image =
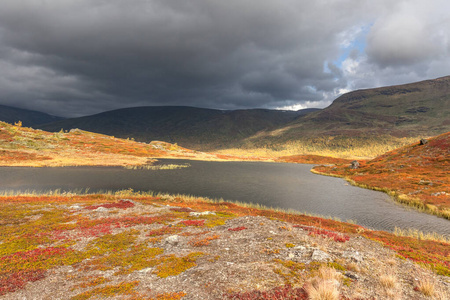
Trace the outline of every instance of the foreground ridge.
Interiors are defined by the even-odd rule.
[[[450,292],[450,275],[449,244],[442,241],[429,241],[397,236],[386,232],[368,230],[360,226],[321,218],[238,205],[234,203],[182,196],[154,195],[122,191],[109,195],[30,195],[0,197],[0,242],[0,299],[43,299],[47,298],[84,299],[95,297],[110,299],[274,299],[308,299],[325,293],[334,295],[333,299],[361,299],[384,298],[426,299],[430,296],[447,300]]]

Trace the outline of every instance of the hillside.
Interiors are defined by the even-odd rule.
[[[409,144],[415,140],[450,131],[450,76],[441,78],[403,85],[354,91],[343,95],[338,98],[327,108],[308,114],[274,130],[262,131],[244,140],[237,147],[231,146],[221,152],[230,154],[243,155],[247,152],[263,156],[287,156],[308,154],[352,159],[356,158],[363,159],[372,158],[399,147]]]
[[[425,135],[430,136],[450,131],[450,76],[436,79],[402,85],[354,91],[343,95],[338,98],[328,107],[297,120],[275,131],[267,134],[281,140],[289,140],[308,135],[324,134],[329,135],[361,135],[369,133],[378,134],[388,134],[396,137]]]
[[[41,124],[62,120],[63,118],[36,111],[18,108],[4,105],[0,105],[0,120],[12,124],[21,121],[24,126],[32,127]]]
[[[148,144],[103,135],[80,130],[63,131],[54,133],[13,125],[0,121],[0,166],[72,166],[85,165],[108,166],[147,166],[152,164],[155,158],[161,157],[169,158],[174,157],[181,158],[211,160],[223,160],[216,155],[193,151],[179,146],[164,142],[154,141]],[[232,156],[225,159],[234,159]]]
[[[242,299],[331,299],[448,299],[450,292],[450,246],[445,242],[398,236],[388,232],[374,231],[352,224],[298,214],[238,205],[232,203],[182,196],[144,194],[121,191],[113,195],[25,195],[0,197],[0,300],[21,299],[151,299],[156,300],[173,299],[233,300]]]
[[[350,168],[348,163],[334,166],[322,166],[314,168],[315,172],[342,176],[352,181],[357,185],[385,191],[396,197],[398,201],[437,215],[450,219],[450,179],[449,175],[450,165],[450,132],[428,139],[426,143],[422,144],[418,141],[413,144],[394,150],[369,161],[359,161],[360,166],[355,169]]]
[[[228,147],[260,131],[273,129],[292,121],[298,117],[316,110],[310,109],[296,112],[288,111],[257,109],[229,111],[188,107],[140,107],[120,109],[84,117],[69,119],[38,126],[41,129],[49,131],[69,130],[75,128],[125,138],[133,138],[138,141],[147,142],[154,140],[160,140],[181,145],[193,149],[215,149]]]

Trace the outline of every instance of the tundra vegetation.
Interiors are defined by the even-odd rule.
[[[383,191],[391,195],[400,202],[426,212],[450,219],[450,179],[449,175],[450,165],[450,132],[429,139],[425,143],[418,141],[410,145],[393,150],[371,160],[365,160],[359,161],[359,167],[355,169],[349,167],[349,164],[342,163],[331,166],[318,166],[313,169],[315,173],[344,177],[352,183],[359,186]]]
[[[248,205],[183,196],[158,195],[127,190],[114,193],[97,194],[55,193],[44,195],[2,195],[0,199],[0,299],[43,298],[87,299],[94,298],[145,299],[371,299],[378,297],[389,299],[448,299],[450,291],[450,245],[445,238],[398,230],[394,233],[370,230],[357,225],[324,218]],[[129,168],[152,168],[155,159],[164,157],[212,160],[259,160],[326,164],[313,169],[317,173],[345,177],[355,184],[388,192],[400,200],[416,207],[448,218],[449,204],[449,133],[431,138],[424,144],[415,143],[392,151],[371,160],[359,160],[359,168],[349,168],[351,160],[307,154],[276,157],[238,156],[234,154],[201,153],[163,142],[141,143],[78,130],[67,132],[50,133],[0,122],[0,164],[7,166],[117,165]]]
[[[169,195],[135,192],[129,190],[110,194],[71,194],[0,196],[0,299],[44,298],[87,299],[101,298],[116,299],[369,299],[375,297],[421,299],[447,299],[450,291],[450,243],[443,241],[422,240],[364,228],[358,225],[295,213],[222,201],[178,195]]]

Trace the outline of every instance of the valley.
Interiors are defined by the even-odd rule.
[[[85,117],[66,119],[1,107],[8,122],[0,122],[0,162],[2,178],[0,204],[0,299],[29,298],[43,290],[42,297],[76,299],[102,298],[127,299],[266,299],[280,295],[288,299],[309,299],[321,285],[342,299],[402,298],[409,299],[447,299],[450,294],[450,274],[448,222],[450,214],[450,139],[449,96],[450,76],[406,85],[351,92],[340,97],[329,107],[295,112],[263,110],[222,111],[189,107],[151,107],[122,109]],[[342,180],[319,175],[342,177],[350,184],[386,193],[358,189]],[[413,211],[390,200],[404,204]]]

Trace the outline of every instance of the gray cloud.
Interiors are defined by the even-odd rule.
[[[176,1],[172,0],[82,0],[72,1],[2,0],[0,7],[0,103],[44,111],[58,115],[69,116],[83,115],[123,107],[146,105],[185,105],[229,109],[260,107],[310,107],[327,105],[342,91],[357,87],[368,87],[391,80],[398,81],[437,75],[446,75],[442,62],[448,63],[448,26],[448,22],[431,8],[433,4],[446,5],[445,1],[428,1],[425,11],[421,1],[404,1],[394,10],[387,9],[391,1],[330,0],[326,1],[274,1],[239,0],[221,1],[197,0]],[[352,47],[352,39],[362,32],[354,29],[372,24],[367,39],[366,53],[351,50],[348,59],[341,64],[339,59],[346,47]],[[397,79],[399,71],[413,75]],[[440,57],[441,63],[437,63],[436,57]]]

